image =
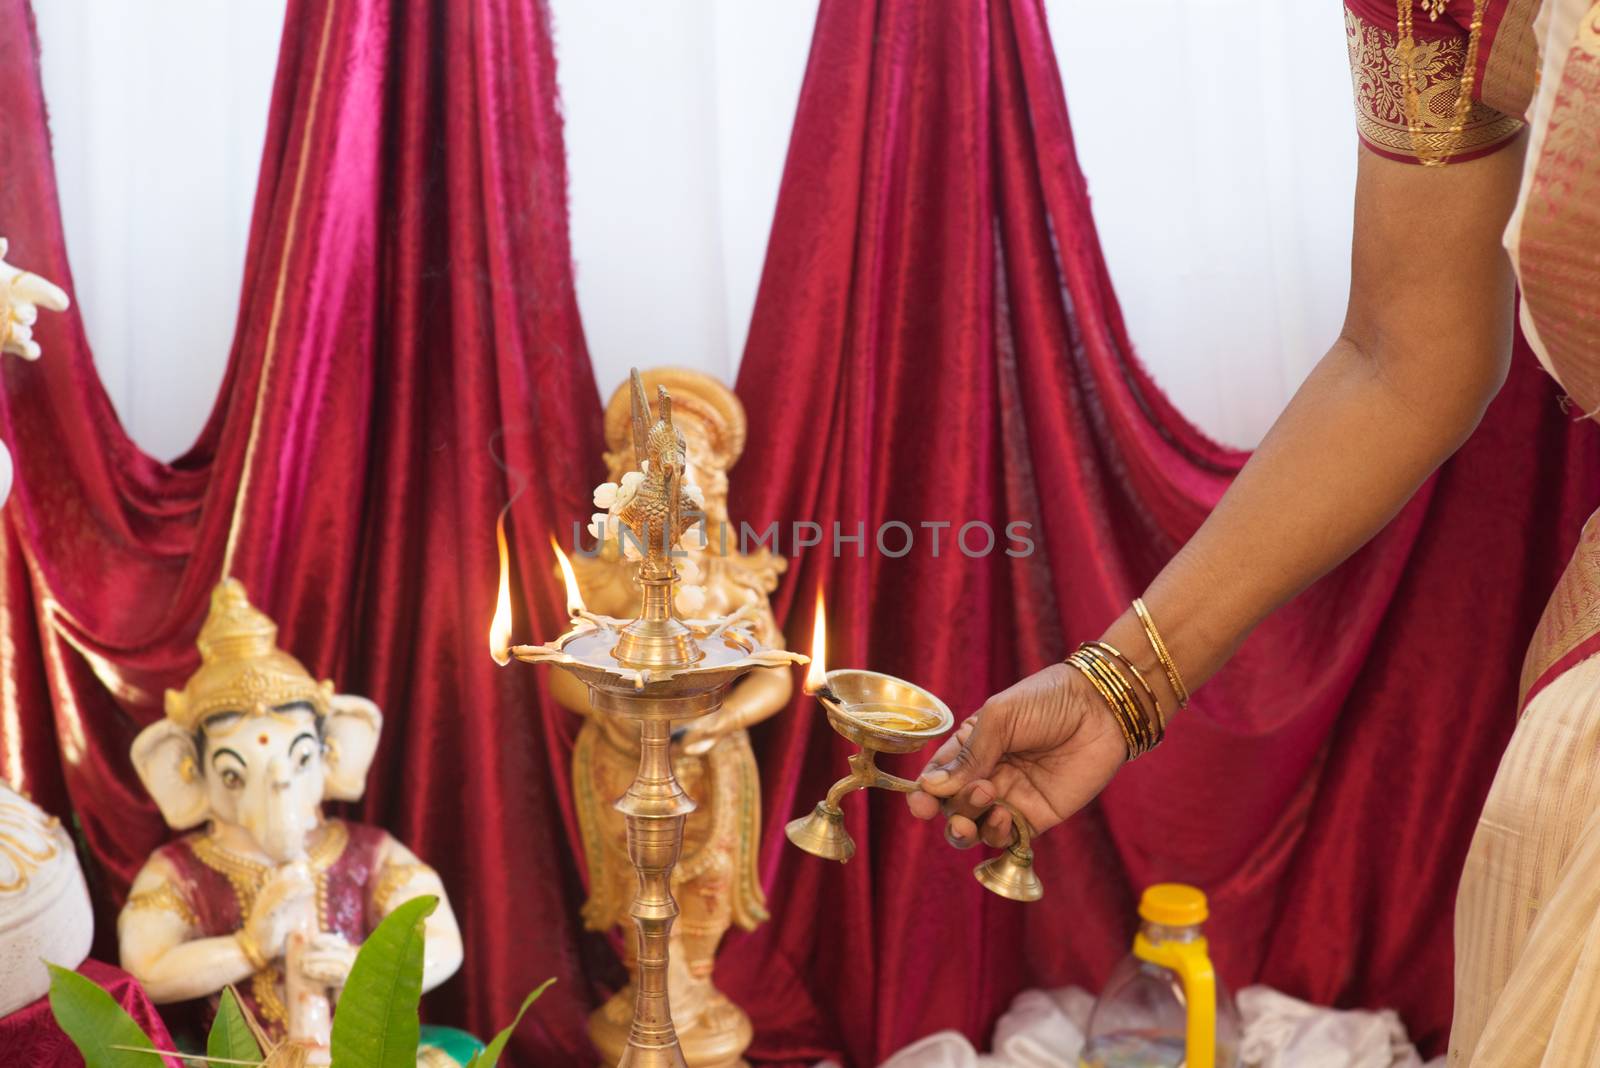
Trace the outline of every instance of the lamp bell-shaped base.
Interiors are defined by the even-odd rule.
[[[1012,846],[1002,853],[981,863],[974,868],[974,877],[987,889],[1003,897],[1020,902],[1032,902],[1042,899],[1043,887],[1034,869],[1032,851]]]
[[[855,844],[843,825],[842,810],[828,806],[825,802],[819,802],[809,815],[790,821],[786,826],[786,835],[793,844],[808,853],[821,858],[845,862],[855,855]]]

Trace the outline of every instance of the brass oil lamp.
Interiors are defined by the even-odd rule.
[[[638,577],[643,593],[640,615],[631,621],[593,614],[584,608],[569,564],[562,555],[572,628],[551,643],[509,646],[510,615],[508,570],[504,537],[500,537],[501,567],[500,599],[490,637],[491,651],[502,665],[512,658],[532,663],[552,663],[587,685],[593,708],[638,721],[641,753],[635,779],[615,805],[626,819],[629,858],[638,875],[638,890],[629,911],[637,934],[638,974],[634,1012],[627,1045],[619,1064],[628,1068],[686,1068],[671,1015],[667,984],[670,930],[679,910],[671,892],[671,877],[682,848],[685,816],[697,807],[675,778],[669,751],[673,724],[717,711],[730,684],[752,669],[807,662],[803,655],[765,647],[754,637],[745,612],[707,620],[680,620],[674,607],[679,574],[672,560],[697,508],[683,487],[686,462],[684,437],[673,423],[670,393],[660,387],[655,422],[638,370],[632,371],[634,455],[646,458],[640,480],[629,499],[615,509],[616,517],[643,554]]]
[[[786,835],[793,844],[809,854],[843,863],[854,857],[855,845],[843,824],[842,799],[854,791],[876,787],[903,793],[915,792],[917,783],[882,771],[875,765],[878,753],[912,753],[950,730],[954,721],[948,705],[928,690],[896,677],[866,670],[826,668],[826,613],[820,592],[815,612],[812,657],[804,688],[821,702],[833,729],[858,748],[848,759],[850,774],[836,782],[810,813],[787,824]],[[973,875],[987,889],[1009,899],[1026,902],[1040,900],[1044,889],[1033,867],[1032,830],[1024,816],[1003,801],[998,803],[1011,813],[1014,841],[999,855],[977,864]]]
[[[711,619],[681,619],[676,612],[677,546],[697,508],[683,488],[686,460],[684,437],[673,424],[671,395],[660,386],[655,422],[637,369],[631,374],[634,455],[648,458],[632,496],[612,510],[642,554],[638,575],[643,595],[639,617],[628,621],[587,611],[569,560],[553,545],[564,575],[571,628],[549,644],[512,646],[508,551],[502,527],[497,531],[500,565],[498,601],[488,640],[496,662],[550,663],[586,684],[593,708],[638,721],[641,751],[635,779],[614,805],[626,818],[629,857],[638,877],[638,890],[629,910],[637,935],[638,980],[629,1040],[618,1065],[628,1068],[687,1068],[673,1023],[667,985],[670,930],[679,910],[671,892],[672,873],[682,848],[685,817],[697,807],[676,779],[669,755],[673,725],[717,711],[731,683],[753,669],[811,662],[805,690],[820,699],[833,729],[859,748],[849,759],[851,770],[808,815],[786,825],[789,839],[808,853],[843,862],[853,856],[856,847],[844,827],[840,802],[848,793],[871,786],[911,793],[917,785],[876,768],[877,754],[914,752],[950,730],[954,720],[945,702],[915,684],[873,671],[824,668],[825,616],[819,594],[813,641],[814,658],[763,646],[753,635],[747,612]],[[974,874],[990,891],[1015,900],[1036,901],[1043,893],[1032,865],[1031,830],[1025,819],[1012,809],[1016,840],[1001,854],[977,866]]]

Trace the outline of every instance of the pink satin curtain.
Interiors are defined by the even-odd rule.
[[[1124,771],[1092,809],[1044,838],[1038,852],[1046,900],[1026,907],[990,896],[969,877],[977,855],[952,851],[893,796],[850,797],[846,820],[862,852],[843,868],[807,857],[784,842],[782,822],[807,809],[843,770],[848,749],[805,699],[757,734],[767,812],[763,859],[775,920],[730,944],[718,976],[753,1009],[759,1055],[793,1063],[831,1053],[867,1065],[931,1030],[956,1026],[981,1043],[1013,994],[1029,985],[1098,984],[1129,945],[1137,889],[1164,878],[1199,883],[1212,897],[1208,931],[1223,978],[1237,986],[1258,980],[1321,1003],[1397,1007],[1423,1043],[1441,1042],[1451,1011],[1451,907],[1468,838],[1513,721],[1521,653],[1585,516],[1600,502],[1600,454],[1592,426],[1573,424],[1520,342],[1512,377],[1478,433],[1373,544],[1268,622],[1177,723],[1165,747]],[[829,597],[833,664],[889,670],[933,687],[963,716],[994,691],[1099,632],[1192,532],[1245,458],[1211,444],[1173,409],[1135,360],[1103,264],[1040,0],[931,5],[913,0],[823,0],[739,387],[756,431],[733,481],[733,509],[758,527],[802,520],[868,531],[867,556],[810,549],[792,567],[778,605],[789,635],[808,635],[815,589]],[[1028,521],[1037,552],[966,559],[953,544],[957,526]],[[950,522],[937,560],[926,529],[911,555],[893,560],[871,551],[872,530],[889,521]],[[921,768],[922,755],[887,761],[903,775]],[[1355,141],[1354,126],[1321,134]]]
[[[470,948],[464,973],[428,1000],[429,1014],[488,1033],[509,1021],[523,995],[551,974],[561,977],[519,1039],[517,1060],[587,1058],[583,1019],[595,994],[582,979],[581,888],[565,812],[569,719],[544,697],[531,668],[496,669],[485,640],[496,588],[495,513],[522,484],[511,527],[528,569],[519,580],[518,634],[555,634],[565,616],[547,567],[547,534],[587,511],[587,488],[600,478],[600,408],[573,297],[563,152],[547,13],[536,0],[419,4],[389,0],[291,0],[286,24],[230,365],[212,418],[191,452],[169,466],[150,460],[126,437],[98,380],[77,311],[40,321],[41,362],[3,361],[0,426],[19,468],[0,539],[0,658],[4,671],[0,769],[52,811],[77,814],[103,884],[99,955],[114,955],[113,904],[166,829],[127,763],[128,744],[199,661],[193,644],[212,587],[228,568],[280,624],[282,640],[315,671],[383,706],[387,727],[360,816],[389,828],[442,871]],[[31,15],[26,0],[0,0],[0,221],[17,261],[72,288],[59,217]]]

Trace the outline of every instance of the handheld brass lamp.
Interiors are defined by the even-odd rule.
[[[640,882],[629,912],[636,928],[639,973],[628,1043],[618,1064],[630,1068],[686,1068],[668,999],[669,934],[679,910],[671,892],[672,873],[682,849],[685,817],[697,807],[676,779],[669,754],[672,724],[717,711],[730,685],[751,669],[806,662],[806,656],[765,647],[751,633],[746,613],[708,620],[681,620],[674,607],[678,576],[673,560],[696,506],[682,487],[686,461],[683,434],[673,425],[671,396],[663,386],[658,391],[658,417],[651,426],[651,410],[637,369],[632,372],[634,455],[648,462],[636,490],[615,509],[616,517],[643,549],[639,578],[643,595],[640,616],[630,622],[586,611],[572,569],[557,547],[566,580],[572,628],[550,644],[509,646],[510,614],[507,552],[502,534],[500,599],[490,637],[491,652],[502,665],[512,657],[529,663],[550,663],[577,676],[588,688],[592,707],[639,721],[640,755],[636,777],[615,806],[626,818],[629,856]]]
[[[875,787],[905,793],[915,792],[917,783],[882,771],[876,765],[877,753],[912,753],[951,729],[955,720],[946,703],[927,690],[901,679],[877,672],[851,669],[825,669],[825,610],[819,593],[815,620],[811,663],[805,689],[820,701],[834,730],[858,748],[848,759],[850,774],[836,782],[809,814],[786,825],[787,838],[806,853],[843,863],[855,856],[855,844],[843,825],[842,798],[855,791]],[[1026,819],[1012,806],[998,802],[1012,814],[1014,841],[1000,854],[975,866],[974,877],[991,892],[1024,903],[1041,899],[1044,890],[1033,865],[1032,830]]]

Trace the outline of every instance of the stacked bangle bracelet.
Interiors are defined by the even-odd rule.
[[[1066,663],[1084,675],[1105,702],[1125,739],[1129,761],[1135,759],[1161,743],[1166,733],[1168,718],[1159,698],[1140,669],[1123,653],[1104,641],[1090,641],[1082,644],[1066,659]],[[1133,605],[1180,708],[1186,707],[1190,696],[1142,598],[1134,600]]]
[[[1175,696],[1179,710],[1185,709],[1189,701],[1189,694],[1146,605],[1141,598],[1135,598],[1132,605],[1143,627],[1147,637],[1164,671]]]
[[[1148,708],[1141,700],[1125,670],[1133,665],[1119,652],[1104,642],[1088,642],[1081,645],[1067,658],[1066,663],[1082,673],[1104,700],[1123,734],[1130,760],[1142,755],[1159,743],[1164,735],[1163,718],[1158,702],[1141,676],[1136,676],[1152,702]]]

